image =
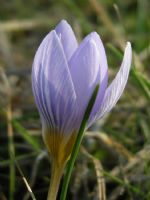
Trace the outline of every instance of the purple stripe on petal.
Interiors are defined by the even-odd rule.
[[[100,73],[100,88],[97,96],[96,101],[93,108],[90,116],[89,121],[88,123],[91,124],[93,123],[94,119],[98,112],[101,105],[102,101],[104,97],[108,82],[108,67],[106,55],[104,47],[102,42],[99,36],[96,32],[93,32],[87,36],[86,39],[87,40],[88,38],[92,38],[95,42],[97,46],[97,48],[99,51],[99,57]]]
[[[43,117],[51,124],[61,132],[61,133],[66,134],[71,133],[76,128],[76,114],[77,110],[76,101],[76,96],[74,88],[67,63],[62,46],[60,40],[55,31],[53,31],[48,34],[47,39],[43,41],[38,50],[36,54],[33,66],[32,78],[32,82],[35,92],[35,99],[40,112]],[[69,120],[72,119],[72,121]]]
[[[97,116],[95,120],[99,119],[105,114],[111,110],[115,105],[119,99],[122,94],[124,89],[127,82],[128,77],[131,65],[132,56],[132,52],[131,45],[128,41],[125,51],[123,61],[121,65],[120,69],[115,78],[109,86],[106,91],[105,94],[101,107]]]
[[[76,93],[77,97],[77,101],[79,106],[79,112],[80,110],[79,117],[78,117],[81,122],[83,115],[88,102],[97,83],[99,83],[100,79],[99,57],[99,53],[95,44],[94,40],[90,39],[86,41],[84,40],[81,44],[72,57],[69,63],[69,66],[72,78]]]
[[[36,103],[38,109],[40,114],[41,119],[43,119],[43,117],[48,125],[49,123],[51,128],[53,126],[49,121],[47,116],[46,116],[44,108],[42,103],[40,97],[38,90],[40,90],[38,88],[38,84],[36,82],[34,72],[32,72],[32,87]]]
[[[73,31],[71,27],[67,22],[66,20],[63,20],[56,26],[55,30],[60,39],[61,42],[64,50],[65,56],[66,54],[67,61],[69,61],[69,60],[75,51],[77,49],[78,45],[76,38]]]
[[[105,79],[106,73],[108,78],[108,68],[107,59],[104,46],[103,47],[103,43],[100,37],[96,32],[93,32],[91,33],[85,37],[81,45],[85,43],[87,41],[91,39],[93,39],[94,40],[96,45],[99,52],[100,62],[99,60],[100,64],[99,62],[101,69],[101,80]]]
[[[51,117],[46,107],[46,105],[43,99],[44,98],[42,94],[42,90],[40,88],[40,84],[42,80],[42,69],[43,65],[42,64],[42,60],[44,60],[45,52],[47,48],[51,35],[50,32],[43,40],[38,49],[35,56],[33,65],[32,70],[32,84],[33,90],[35,97],[36,103],[40,113],[40,116],[45,119],[50,126],[53,127],[54,123],[52,117],[53,117],[51,114]]]

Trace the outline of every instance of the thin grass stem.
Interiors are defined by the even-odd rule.
[[[97,85],[91,97],[87,107],[82,121],[81,124],[77,137],[76,141],[73,148],[71,156],[66,169],[66,174],[64,178],[62,189],[61,193],[60,200],[66,200],[67,191],[72,172],[76,158],[79,151],[80,146],[82,141],[83,136],[88,120],[94,104],[98,93],[99,87],[99,85]]]

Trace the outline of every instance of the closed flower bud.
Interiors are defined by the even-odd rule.
[[[42,133],[44,141],[50,154],[57,164],[58,166],[66,162],[70,155],[85,111],[93,91],[97,84],[99,84],[100,88],[94,105],[88,121],[87,128],[93,124],[97,120],[101,118],[112,109],[120,97],[126,85],[131,64],[132,54],[131,46],[128,41],[121,66],[116,76],[108,87],[108,68],[106,55],[104,47],[99,35],[95,32],[93,32],[86,36],[80,45],[77,41],[73,31],[69,24],[64,19],[44,38],[37,51],[34,60],[32,70],[32,83],[33,91],[37,107],[39,111],[42,123]]]

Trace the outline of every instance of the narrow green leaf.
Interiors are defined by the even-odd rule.
[[[8,145],[10,160],[9,167],[10,171],[9,172],[9,178],[10,182],[9,187],[9,198],[10,200],[14,200],[15,186],[15,176],[16,178],[15,171],[15,167],[13,161],[13,156],[11,155],[15,154],[15,148],[14,143],[13,136],[10,136],[9,134],[8,139]]]
[[[129,183],[124,181],[125,180],[122,180],[116,176],[110,175],[112,174],[106,171],[107,170],[102,170],[102,173],[107,177],[108,177],[120,185],[124,185],[123,186],[128,188],[129,189],[133,192],[139,195],[141,195],[145,200],[145,193],[139,189],[139,188],[134,186]]]
[[[143,76],[143,74],[142,74],[135,69],[136,68],[131,68],[131,75],[136,85],[140,88],[142,92],[149,101],[150,99],[150,81]],[[123,55],[120,51],[118,51],[115,47],[110,44],[107,45],[110,50],[119,58],[122,59]]]
[[[33,153],[23,154],[25,155],[16,156],[15,159],[16,161],[20,161],[28,159],[37,155],[37,152],[31,152]],[[0,167],[5,167],[10,165],[11,161],[12,160],[8,159],[6,160],[0,161]],[[13,163],[14,165],[14,160]]]
[[[136,72],[138,71],[134,69],[134,70],[131,71],[131,74],[134,81],[136,85],[138,85],[142,92],[149,101],[150,99],[150,83],[140,72]]]
[[[123,56],[123,54],[116,48],[111,44],[109,43],[108,42],[107,46],[118,58],[122,60]]]
[[[26,141],[26,142],[32,146],[34,150],[38,151],[39,149],[39,144],[36,139],[32,137],[29,133],[20,123],[15,120],[13,120],[13,123],[12,121],[14,127],[18,132]]]
[[[87,107],[82,121],[81,124],[77,137],[76,141],[73,148],[71,156],[66,169],[66,175],[65,175],[63,184],[61,193],[60,200],[66,200],[67,191],[73,168],[77,155],[79,151],[80,146],[82,141],[83,136],[88,120],[94,104],[98,93],[99,87],[99,85],[97,85],[92,95]]]

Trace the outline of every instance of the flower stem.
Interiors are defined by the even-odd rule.
[[[65,164],[63,163],[64,164],[59,164],[55,162],[55,159],[52,163],[51,177],[50,186],[49,188],[47,200],[56,200],[59,187],[60,182],[63,172]]]

